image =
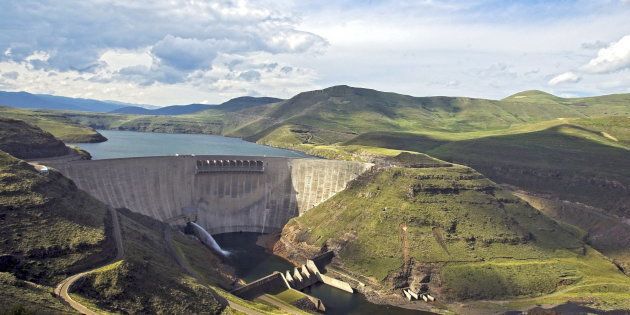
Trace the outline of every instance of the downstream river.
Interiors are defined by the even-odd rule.
[[[238,138],[232,138],[212,135],[151,133],[127,131],[98,130],[108,141],[97,143],[83,143],[73,144],[87,151],[92,155],[93,159],[104,159],[149,156],[165,156],[178,154],[217,155],[269,156],[290,157],[305,157],[302,153],[265,146],[245,141]]]
[[[298,152],[274,148],[244,141],[240,139],[209,135],[149,133],[126,131],[98,130],[109,140],[101,143],[82,143],[76,145],[89,152],[94,159],[102,159],[147,156],[161,156],[178,154],[268,156],[291,157],[306,157]],[[292,264],[282,258],[266,252],[264,248],[256,245],[257,233],[227,233],[214,236],[221,247],[233,253],[230,260],[236,271],[238,276],[249,282],[269,274],[274,271],[283,271],[292,268]],[[316,285],[305,292],[321,299],[327,308],[326,314],[367,314],[371,315],[384,314],[408,315],[415,314],[431,314],[425,312],[415,311],[389,306],[373,304],[367,301],[363,295],[357,293],[352,294],[324,285]]]
[[[213,236],[222,249],[232,252],[229,260],[238,276],[248,282],[253,281],[276,271],[282,272],[293,268],[292,264],[282,258],[269,253],[262,247],[255,244],[259,233],[243,233],[226,233]],[[401,315],[424,314],[434,314],[426,312],[417,311],[385,305],[379,305],[371,303],[361,294],[357,293],[352,294],[321,284],[305,290],[305,292],[322,300],[326,308],[326,314],[379,315],[384,314]]]

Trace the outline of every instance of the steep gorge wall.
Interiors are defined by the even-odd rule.
[[[75,161],[67,163],[49,164],[74,181],[80,188],[113,207],[124,207],[163,221],[168,221],[183,215],[194,218],[211,233],[246,231],[251,232],[270,232],[279,231],[289,219],[307,211],[345,188],[346,184],[368,169],[372,165],[363,163],[314,159],[298,159],[271,157],[210,156],[167,156],[84,161]],[[265,172],[222,172],[195,174],[196,160],[208,160],[223,159],[251,159],[264,160]]]

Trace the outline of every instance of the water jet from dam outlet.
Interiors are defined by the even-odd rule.
[[[194,222],[190,222],[187,224],[193,228],[193,232],[202,243],[207,246],[211,249],[219,254],[224,257],[228,257],[230,254],[230,252],[222,249],[210,233],[208,233],[205,229]]]

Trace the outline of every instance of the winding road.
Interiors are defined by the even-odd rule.
[[[72,286],[76,281],[84,276],[94,272],[103,267],[119,261],[124,258],[124,251],[118,213],[114,208],[108,208],[112,218],[113,234],[116,246],[116,257],[110,262],[96,267],[90,270],[75,274],[61,281],[54,289],[54,294],[57,296],[79,313],[89,315],[97,315],[99,314],[84,305],[76,301],[70,296],[69,291]],[[183,269],[194,277],[201,279],[199,274],[192,268],[188,264],[183,258],[179,256],[172,243],[172,231],[168,227],[164,233],[165,240],[169,248],[177,262]],[[233,302],[228,300],[229,307],[248,315],[263,315],[263,313]]]
[[[63,280],[54,288],[54,294],[60,298],[77,311],[83,314],[92,315],[96,315],[98,314],[87,307],[72,299],[68,291],[75,282],[82,277],[95,271],[105,266],[123,259],[124,255],[124,251],[123,246],[120,226],[118,216],[118,212],[114,209],[108,208],[112,218],[113,234],[116,246],[116,256],[112,262],[99,266],[90,270],[73,275]]]

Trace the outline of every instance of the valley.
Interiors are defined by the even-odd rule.
[[[182,223],[170,219],[197,220],[212,234],[246,231],[262,233],[266,250],[297,265],[321,253],[332,251],[335,255],[325,272],[348,283],[372,303],[440,313],[498,313],[573,302],[600,310],[629,310],[630,214],[630,96],[624,94],[570,99],[530,90],[497,101],[460,97],[417,97],[337,85],[326,89],[301,93],[287,100],[204,109],[191,113],[150,115],[0,108],[4,123],[30,133],[1,135],[3,156],[2,196],[3,228],[2,281],[16,310],[32,299],[42,301],[33,309],[69,311],[68,306],[46,295],[66,276],[109,262],[115,255],[108,209],[118,209],[125,258],[82,277],[70,294],[96,310],[131,313],[189,312],[234,313],[242,311],[266,314],[284,312],[276,305],[239,299],[227,292],[243,282],[235,268],[190,236],[180,232]],[[249,174],[195,175],[195,160],[247,160],[238,154],[215,153],[165,146],[170,150],[144,154],[171,156],[139,158],[142,147],[122,146],[126,153],[115,156],[101,154],[118,150],[108,147],[99,152],[97,139],[106,139],[97,129],[117,143],[135,135],[134,131],[151,132],[138,143],[151,143],[148,137],[170,132],[151,146],[158,147],[168,138],[195,147],[212,146],[201,134],[237,137],[263,145],[246,155],[286,154],[287,158],[260,157],[267,167],[261,179]],[[52,169],[46,176],[19,159],[49,158],[69,153],[62,141],[93,149],[97,160],[44,162]],[[429,293],[437,302],[408,301],[401,290]],[[45,236],[27,231],[27,227],[58,220]],[[268,147],[287,149],[324,159],[316,159]]]

